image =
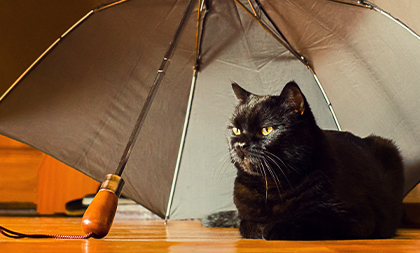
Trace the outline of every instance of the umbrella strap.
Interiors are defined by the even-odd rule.
[[[47,238],[54,239],[88,239],[92,237],[94,233],[89,233],[83,236],[71,235],[64,235],[44,234],[25,234],[10,230],[2,226],[0,226],[0,233],[7,237],[17,239],[25,238],[44,239],[49,239]]]

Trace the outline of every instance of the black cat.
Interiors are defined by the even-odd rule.
[[[231,84],[239,101],[231,121],[232,136],[230,143],[230,153],[232,161],[238,170],[234,186],[234,202],[238,210],[240,223],[239,229],[243,238],[261,238],[269,240],[355,239],[360,238],[386,238],[394,236],[402,215],[403,183],[403,165],[399,151],[390,140],[375,136],[360,138],[348,132],[328,131],[321,130],[317,125],[308,103],[297,84],[291,81],[284,88],[280,96],[259,96],[246,91],[236,84]]]

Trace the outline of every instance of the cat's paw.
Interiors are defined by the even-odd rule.
[[[262,235],[265,224],[247,220],[241,220],[240,224],[239,231],[242,237],[242,238],[249,239],[263,239],[263,237]]]
[[[298,231],[300,229],[296,227],[291,224],[285,223],[272,223],[274,224],[269,224],[264,227],[262,234],[262,238],[265,240],[295,240],[300,239],[301,235]]]

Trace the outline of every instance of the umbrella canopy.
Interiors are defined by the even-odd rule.
[[[103,180],[106,174],[115,172],[137,118],[158,75],[164,75],[138,136],[123,176],[126,183],[123,193],[160,216],[174,219],[201,217],[209,213],[234,208],[232,197],[235,169],[230,165],[225,130],[236,101],[231,91],[230,83],[234,81],[256,94],[279,94],[285,83],[293,79],[300,85],[311,106],[318,123],[322,128],[348,130],[362,136],[373,133],[394,139],[402,151],[406,164],[412,167],[420,160],[419,129],[420,110],[416,110],[420,62],[416,61],[420,55],[419,23],[415,15],[406,15],[403,9],[415,5],[414,1],[406,1],[403,6],[384,0],[374,2],[378,5],[386,5],[389,13],[395,10],[398,18],[414,27],[410,30],[381,9],[362,1],[293,0],[239,1],[213,0],[206,1],[170,0],[141,1],[131,0],[95,10],[65,36],[9,90],[10,83],[1,83],[0,89],[5,91],[0,102],[0,133],[27,143],[51,155],[97,180]],[[185,21],[169,67],[158,71],[183,17]],[[416,178],[406,186],[408,190],[417,182]],[[96,6],[105,4],[91,2]]]

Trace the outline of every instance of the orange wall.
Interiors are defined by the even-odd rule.
[[[2,136],[0,136],[0,202],[16,202],[20,203],[29,202],[35,203],[37,198],[38,169],[42,162],[44,155],[43,153],[28,146]]]
[[[100,183],[92,179],[72,168],[51,157],[46,155],[38,171],[38,184],[37,213],[44,214],[63,213],[65,210],[65,203],[71,200],[81,198],[87,194],[96,193]]]

